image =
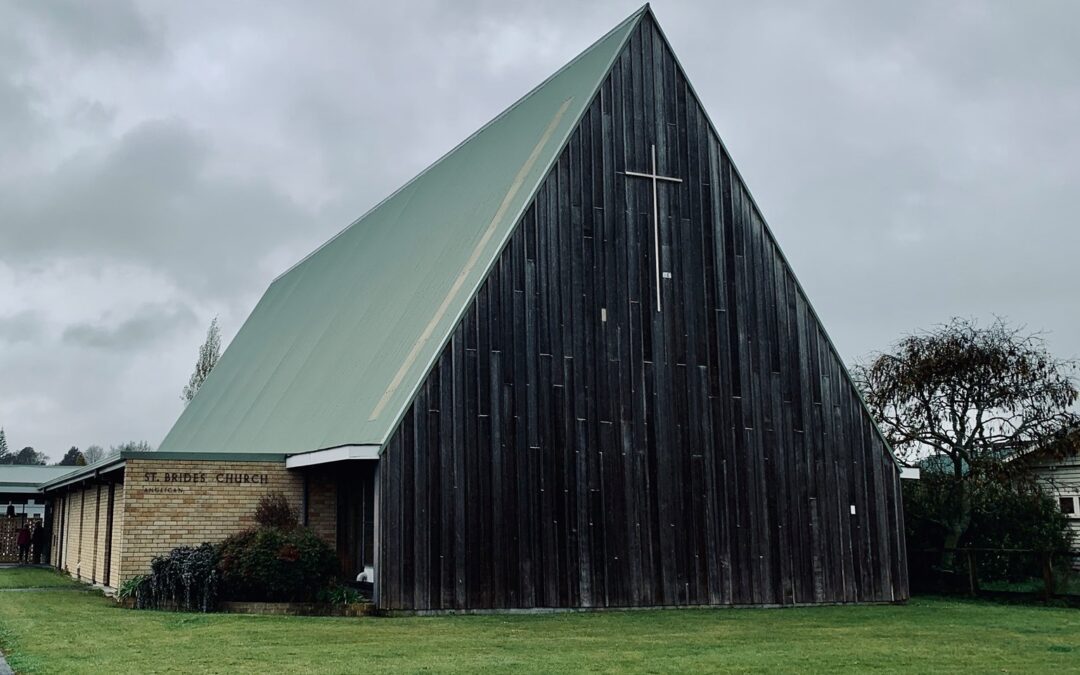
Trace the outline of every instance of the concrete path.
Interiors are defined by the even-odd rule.
[[[0,675],[14,675],[12,670],[6,661],[4,657],[2,652],[0,652]]]
[[[51,569],[50,565],[43,563],[38,564],[26,563],[12,563],[0,563],[0,569],[23,568],[36,568]]]

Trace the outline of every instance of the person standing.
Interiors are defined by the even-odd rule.
[[[45,536],[44,523],[40,521],[36,521],[31,537],[32,552],[33,564],[40,564],[42,559],[42,555],[46,539]]]
[[[31,541],[31,534],[29,529],[26,524],[23,524],[18,531],[17,538],[17,543],[19,551],[19,562],[24,564],[29,562],[29,553]]]

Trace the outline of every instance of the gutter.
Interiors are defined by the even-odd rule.
[[[43,493],[86,480],[100,477],[102,473],[112,471],[122,467],[125,463],[124,452],[119,456],[107,458],[95,464],[38,485],[39,490]]]

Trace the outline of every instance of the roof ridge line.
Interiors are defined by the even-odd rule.
[[[439,157],[410,179],[366,211],[272,280],[269,285],[272,285],[291,272],[332,243],[387,202],[412,185],[455,152],[518,107],[546,85],[591,52],[604,41],[629,23],[638,21],[651,8],[647,3],[592,43],[573,58],[463,140]],[[610,62],[606,74],[610,70]]]

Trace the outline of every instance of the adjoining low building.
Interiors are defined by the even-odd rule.
[[[42,483],[73,471],[75,467],[65,466],[10,465],[0,465],[0,539],[0,562],[8,563],[18,561],[17,533],[24,525],[33,528],[44,527],[48,520],[48,504],[39,487]],[[44,559],[48,560],[48,550],[40,551]]]
[[[260,497],[271,492],[282,492],[301,514],[304,524],[312,527],[331,544],[337,543],[337,483],[350,472],[332,473],[320,467],[305,471],[289,471],[285,453],[211,453],[126,451],[43,483],[39,490],[52,502],[53,564],[80,579],[116,588],[123,580],[147,572],[152,558],[178,546],[218,541],[253,524],[252,517]],[[365,562],[374,565],[370,552]]]
[[[219,540],[249,525],[259,496],[283,492],[309,526],[337,547],[343,577],[370,576],[379,608],[416,611],[891,602],[908,598],[899,467],[647,5],[351,226],[274,281],[156,453],[123,453],[42,485],[55,510],[55,565],[84,579],[113,586],[148,570],[151,558],[177,546]]]
[[[1045,453],[1035,453],[1025,460],[1028,468],[1045,490],[1055,498],[1061,511],[1068,519],[1073,535],[1073,548],[1080,548],[1080,455],[1075,454],[1060,458],[1053,457]],[[1080,567],[1080,557],[1074,562]]]

